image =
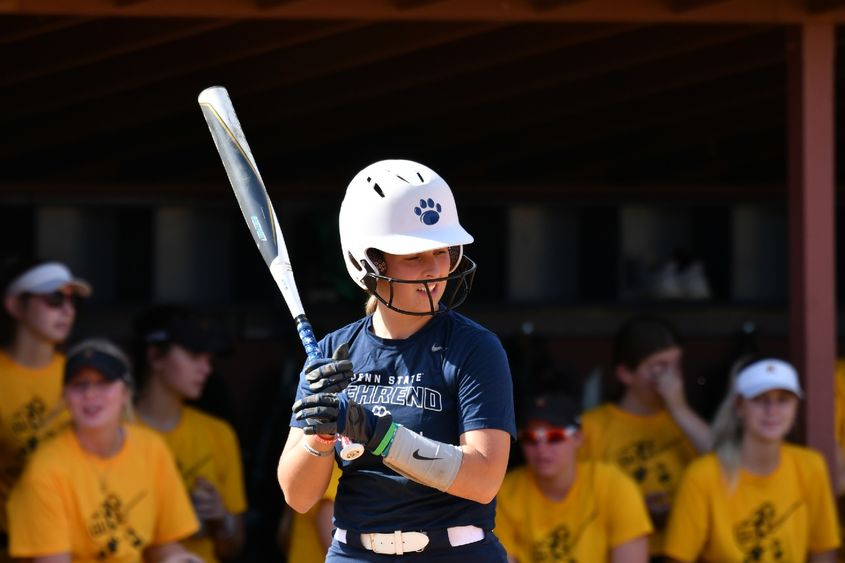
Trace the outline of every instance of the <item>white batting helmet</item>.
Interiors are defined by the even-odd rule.
[[[460,224],[453,194],[445,181],[435,172],[426,166],[407,160],[383,160],[370,165],[359,172],[349,183],[339,216],[339,228],[344,262],[351,277],[359,286],[375,294],[375,281],[380,278],[392,281],[385,276],[385,267],[381,252],[404,255],[449,247],[451,262],[450,274],[458,270],[463,261],[469,261],[463,255],[463,245],[473,242],[473,238]],[[459,271],[466,271],[469,267],[464,264]],[[407,283],[411,280],[393,280]],[[471,263],[474,275],[475,264]]]

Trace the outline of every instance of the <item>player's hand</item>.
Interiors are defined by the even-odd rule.
[[[332,358],[321,359],[306,365],[304,369],[306,379],[312,392],[317,393],[338,393],[346,389],[354,376],[352,369],[352,363],[349,359],[348,346],[345,342],[334,351]]]
[[[331,393],[318,393],[303,398],[295,402],[292,408],[296,420],[305,422],[303,429],[304,433],[310,435],[314,434],[333,435],[338,433],[338,417],[342,416],[345,425],[345,411],[341,412],[342,408],[337,394]]]
[[[303,429],[306,434],[342,434],[354,442],[364,444],[365,448],[373,450],[379,445],[392,423],[392,417],[389,413],[379,418],[369,409],[349,399],[346,394],[321,393],[299,399],[293,406],[296,420],[305,421],[306,425]]]
[[[201,521],[222,521],[225,517],[227,513],[222,501],[220,494],[211,482],[201,477],[198,477],[194,488],[191,492],[190,496],[197,518]]]

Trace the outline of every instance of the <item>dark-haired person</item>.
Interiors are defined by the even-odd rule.
[[[645,499],[655,530],[650,541],[650,552],[654,557],[662,553],[662,532],[669,514],[674,494],[684,469],[698,454],[707,451],[712,443],[709,425],[690,408],[685,398],[682,371],[683,350],[678,334],[668,322],[659,318],[640,316],[628,320],[616,334],[614,342],[613,374],[624,390],[617,403],[606,403],[586,413],[583,418],[583,444],[579,452],[581,458],[614,463],[635,480]]]
[[[87,282],[75,277],[65,265],[57,262],[36,262],[10,261],[4,268],[2,285],[4,293],[2,316],[4,338],[0,352],[0,561],[6,561],[7,525],[5,505],[10,489],[22,471],[26,461],[42,442],[69,422],[62,400],[62,380],[65,358],[57,349],[69,336],[76,317],[76,299],[90,296],[91,288]]]
[[[135,320],[136,358],[142,384],[136,404],[136,411],[140,423],[160,433],[174,455],[186,488],[189,492],[196,514],[202,525],[198,534],[184,543],[188,549],[200,555],[209,563],[236,557],[243,545],[245,536],[243,514],[247,508],[240,447],[234,429],[227,421],[187,405],[185,401],[199,398],[211,373],[213,355],[222,345],[221,335],[214,325],[189,308],[172,305],[159,305],[142,312]]]
[[[468,561],[505,562],[506,553],[492,532],[495,522],[495,498],[505,474],[515,425],[511,379],[506,355],[497,335],[453,310],[468,294],[476,265],[463,254],[463,247],[474,240],[460,224],[452,190],[438,174],[426,166],[406,160],[386,160],[365,167],[349,182],[339,217],[342,257],[353,280],[369,294],[365,317],[327,335],[319,344],[326,361],[307,366],[301,377],[290,432],[278,465],[278,478],[288,504],[300,513],[309,510],[323,495],[336,462],[343,469],[334,506],[335,533],[326,561],[395,561],[406,557],[424,561],[464,563]],[[342,459],[337,433],[360,445],[361,457]]]
[[[793,425],[802,394],[796,369],[784,361],[770,358],[751,362],[740,370],[714,421],[714,452],[694,461],[686,471],[680,485],[667,530],[664,552],[670,561],[700,561],[726,563],[752,561],[808,561],[812,563],[834,562],[840,541],[835,505],[826,463],[819,453],[808,448],[786,443],[785,439]]]
[[[30,459],[9,500],[11,556],[36,563],[92,563],[98,561],[128,563],[202,563],[202,559],[188,552],[179,542],[196,531],[198,525],[172,456],[161,438],[152,431],[130,423],[133,380],[130,362],[119,348],[106,339],[88,339],[69,350],[64,371],[64,396],[72,422],[39,448]]]
[[[644,504],[635,483],[616,466],[600,462],[576,461],[577,450],[581,443],[580,410],[573,400],[563,394],[544,394],[534,397],[527,410],[519,437],[527,465],[508,472],[498,496],[495,533],[505,547],[512,563],[594,562],[629,563],[645,563],[648,559],[648,537],[653,529]]]

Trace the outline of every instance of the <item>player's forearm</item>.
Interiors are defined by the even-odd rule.
[[[311,441],[311,437],[305,436],[302,430],[297,428],[291,428],[289,437],[279,461],[277,472],[278,481],[288,505],[298,512],[305,513],[321,499],[329,482],[334,461],[334,454],[321,457],[310,454],[302,444],[305,441]],[[319,451],[328,451],[326,447],[316,443],[311,447]]]
[[[485,504],[490,502],[496,495],[503,479],[508,459],[510,438],[507,433],[499,430],[478,430],[465,433],[461,436],[461,445],[457,446],[433,440],[399,425],[393,424],[391,429],[381,442],[387,446],[384,454],[376,447],[373,453],[384,456],[384,463],[393,470],[417,482],[450,494]]]
[[[712,447],[712,433],[709,425],[700,417],[684,402],[676,406],[668,407],[670,414],[675,421],[694,446],[699,453],[709,452]]]
[[[483,430],[470,432],[462,436],[463,463],[453,483],[446,492],[455,496],[486,504],[494,499],[500,488],[506,472],[509,452],[510,438],[506,432],[498,430]]]

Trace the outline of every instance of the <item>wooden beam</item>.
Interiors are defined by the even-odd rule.
[[[807,444],[821,451],[826,456],[831,476],[837,474],[836,447],[834,432],[834,380],[836,353],[835,229],[834,212],[836,207],[834,130],[835,116],[835,31],[831,24],[817,23],[792,27],[787,45],[788,115],[789,128],[787,137],[789,145],[788,171],[790,235],[790,356],[803,380],[805,389],[804,436]]]

